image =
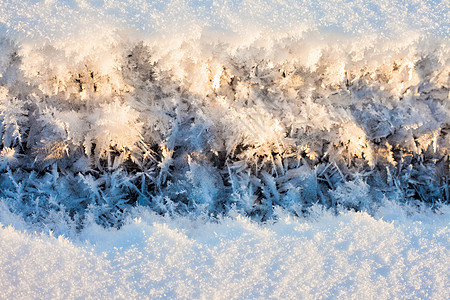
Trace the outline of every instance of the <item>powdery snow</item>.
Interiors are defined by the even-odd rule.
[[[171,298],[232,299],[256,298],[311,299],[335,298],[344,299],[448,299],[450,295],[449,285],[450,265],[448,211],[437,215],[418,214],[407,216],[405,210],[392,204],[384,209],[375,217],[362,213],[348,212],[335,216],[318,208],[309,220],[289,216],[281,212],[277,222],[261,225],[240,216],[222,219],[219,223],[215,223],[157,216],[145,209],[134,211],[135,218],[119,230],[106,230],[96,225],[90,225],[78,235],[67,238],[18,230],[11,226],[3,226],[0,231],[0,299],[34,298],[116,298]],[[18,229],[22,225],[10,218]]]

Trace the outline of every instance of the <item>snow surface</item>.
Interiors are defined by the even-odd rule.
[[[449,1],[333,0],[241,0],[225,1],[65,0],[4,0],[0,4],[0,224],[0,298],[268,298],[449,299],[450,108],[449,103],[450,79]]]
[[[39,298],[43,299],[94,298],[128,299],[133,298],[224,299],[325,299],[449,299],[450,293],[449,210],[439,215],[419,214],[406,215],[406,209],[387,203],[375,218],[365,213],[346,212],[336,216],[317,207],[315,217],[307,220],[287,215],[280,211],[278,221],[271,224],[259,224],[241,216],[227,217],[216,223],[158,216],[146,209],[136,210],[134,218],[119,230],[107,230],[97,225],[91,224],[75,237],[58,237],[21,230],[20,221],[9,215],[9,222],[16,226],[3,226],[0,230],[0,299]]]

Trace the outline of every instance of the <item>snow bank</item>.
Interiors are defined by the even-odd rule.
[[[278,221],[270,224],[258,224],[243,216],[227,217],[215,223],[157,216],[147,209],[139,208],[120,230],[107,229],[91,224],[76,236],[60,237],[23,231],[7,225],[0,228],[0,299],[32,298],[53,298],[57,299],[78,298],[176,298],[229,299],[260,298],[319,299],[323,298],[358,299],[448,299],[450,295],[448,280],[450,268],[448,208],[443,207],[441,214],[407,214],[406,210],[394,204],[387,204],[375,218],[365,213],[346,212],[336,216],[316,206],[314,217],[307,219],[292,217],[278,210]],[[9,216],[16,228],[20,228],[20,224]]]

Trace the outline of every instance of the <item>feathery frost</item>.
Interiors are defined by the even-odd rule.
[[[221,4],[211,0],[210,18],[203,18],[206,6],[188,1],[174,1],[160,4],[143,2],[137,6],[149,17],[146,23],[127,1],[122,11],[111,2],[83,1],[29,3],[35,10],[7,1],[0,5],[2,29],[0,67],[1,198],[13,209],[34,221],[44,222],[52,209],[66,212],[70,219],[83,218],[86,212],[96,211],[99,224],[118,226],[129,208],[142,204],[161,214],[222,215],[233,209],[260,220],[270,219],[278,205],[300,216],[315,202],[331,208],[342,206],[352,209],[374,211],[384,197],[401,202],[419,202],[434,207],[449,201],[449,61],[448,26],[434,26],[445,9],[428,2],[418,4],[429,19],[421,27],[406,29],[410,21],[418,19],[418,12],[400,18],[399,7],[382,1],[370,1],[365,4],[346,4],[348,11],[337,12],[338,1],[320,5],[274,2],[278,15],[271,21],[266,19],[269,8],[254,0]],[[342,20],[346,15],[355,13],[357,7],[380,17],[379,21]],[[291,21],[284,23],[278,18],[291,16]],[[408,12],[415,5],[405,5]]]

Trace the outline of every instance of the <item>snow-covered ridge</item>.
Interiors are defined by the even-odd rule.
[[[379,1],[350,5],[347,10],[338,11],[341,2],[332,2],[319,8],[271,2],[242,1],[225,4],[209,3],[212,10],[205,12],[206,3],[175,1],[157,4],[124,2],[123,7],[107,1],[24,2],[6,1],[0,5],[2,30],[0,43],[1,197],[13,210],[22,212],[31,221],[41,222],[61,213],[69,219],[83,218],[86,211],[95,212],[99,223],[116,225],[123,212],[136,205],[149,206],[158,213],[223,214],[233,208],[262,220],[271,218],[274,207],[281,206],[298,215],[317,202],[326,206],[373,210],[383,198],[401,201],[422,201],[432,206],[449,200],[449,64],[448,25],[435,23],[445,14],[446,3],[417,2],[424,20],[420,25],[408,27],[409,21],[419,19],[419,12],[401,18],[404,7]],[[362,17],[369,11],[378,12],[378,18]],[[301,18],[302,10],[316,14]]]

